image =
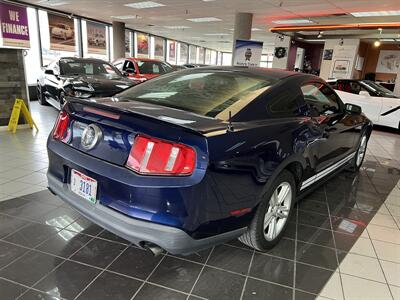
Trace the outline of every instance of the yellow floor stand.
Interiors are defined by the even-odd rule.
[[[14,134],[16,131],[21,111],[25,119],[31,128],[35,127],[37,131],[39,131],[37,126],[33,120],[29,111],[27,107],[22,99],[16,99],[13,108],[12,112],[8,126],[8,130],[13,132]]]

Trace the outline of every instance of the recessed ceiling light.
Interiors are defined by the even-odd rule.
[[[185,29],[190,28],[189,26],[179,25],[174,25],[170,26],[163,26],[164,28],[171,29]]]
[[[253,31],[261,31],[263,29],[255,28],[250,29]]]
[[[211,22],[222,21],[221,19],[214,17],[204,17],[200,18],[193,18],[187,19],[188,21],[200,23],[205,22]]]
[[[64,1],[52,0],[54,1],[45,0],[41,0],[36,2],[38,4],[45,4],[49,6],[60,6],[68,4],[70,4],[70,2]]]
[[[272,23],[279,24],[310,24],[314,23],[313,21],[306,19],[288,19],[284,20],[273,20]]]
[[[203,35],[210,36],[226,36],[231,34],[225,33],[206,33]]]
[[[396,39],[391,39],[387,38],[385,39],[380,39],[381,42],[394,42],[395,40]]]
[[[374,43],[375,48],[376,47],[379,47],[381,44],[382,43],[378,40],[377,39]]]
[[[119,19],[123,20],[132,19],[139,19],[143,18],[137,15],[124,15],[122,16],[111,16],[111,18]]]
[[[394,11],[379,11],[361,12],[355,12],[349,13],[355,17],[364,17],[383,16],[399,16],[400,14],[400,10]]]
[[[140,2],[124,4],[124,6],[125,6],[137,9],[141,9],[152,8],[165,6],[164,4],[151,1],[142,1],[144,2]]]

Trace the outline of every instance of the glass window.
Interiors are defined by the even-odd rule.
[[[297,116],[299,112],[299,109],[298,104],[296,98],[294,94],[291,90],[286,90],[276,95],[270,100],[268,105],[268,109],[273,116],[282,117],[286,117]]]
[[[30,39],[30,48],[25,50],[26,55],[24,57],[25,65],[28,71],[26,72],[27,82],[28,85],[36,85],[37,80],[40,76],[42,72],[40,61],[40,56],[39,47],[40,47],[38,35],[38,30],[36,14],[36,9],[28,7],[27,9],[28,23]]]
[[[135,66],[133,62],[129,60],[126,60],[123,65],[123,66],[122,70],[125,71],[128,69],[130,69],[134,71],[135,71]]]
[[[184,110],[211,117],[220,117],[225,116],[228,109],[234,106],[233,111],[238,111],[267,89],[273,83],[275,79],[267,80],[263,78],[254,77],[250,77],[246,74],[234,73],[236,74],[214,71],[200,71],[196,72],[172,73],[169,75],[162,76],[134,87],[119,94],[116,96],[126,100],[131,100],[155,104],[168,107]]]
[[[311,84],[308,84],[301,87],[305,102],[309,107],[311,111],[312,116],[327,115],[335,114],[341,111],[340,101],[332,89],[323,84],[319,83],[315,83]]]
[[[222,65],[225,66],[231,66],[232,64],[232,53],[222,53]]]
[[[166,64],[161,62],[147,61],[137,61],[137,64],[140,74],[164,74],[172,71],[172,67]]]

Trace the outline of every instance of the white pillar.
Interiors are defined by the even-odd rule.
[[[245,13],[239,12],[241,13],[236,13],[235,18],[235,23],[233,35],[232,59],[232,65],[234,61],[234,56],[236,44],[236,40],[239,39],[246,40],[250,40],[251,38],[251,34],[253,14],[251,13]]]
[[[394,93],[396,96],[400,97],[400,68],[398,68],[396,80],[395,82]]]
[[[113,48],[113,54],[112,61],[116,59],[125,57],[125,23],[121,22],[113,21],[112,24],[112,28]]]

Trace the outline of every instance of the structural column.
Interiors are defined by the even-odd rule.
[[[114,60],[118,58],[125,57],[125,23],[121,22],[114,21],[112,22],[113,38],[113,56],[112,60]]]
[[[396,80],[395,82],[394,93],[396,96],[400,97],[400,68],[398,68]]]
[[[239,12],[241,13],[236,13],[235,17],[235,21],[233,37],[232,59],[232,65],[233,63],[236,44],[236,40],[238,39],[249,40],[251,39],[251,34],[253,14],[251,13],[247,13]]]

